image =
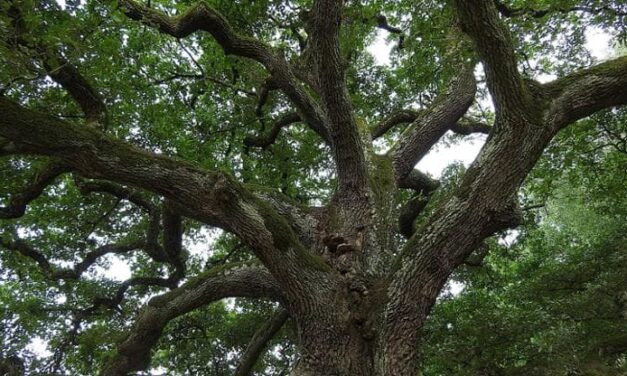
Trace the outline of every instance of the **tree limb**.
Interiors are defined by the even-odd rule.
[[[94,192],[110,194],[120,199],[128,201],[149,212],[156,210],[156,206],[145,197],[141,193],[111,182],[100,180],[96,180],[86,181],[78,178],[76,184],[82,194],[88,194]]]
[[[459,75],[453,78],[447,87],[447,91],[439,95],[428,109],[420,112],[409,128],[402,134],[400,139],[390,152],[393,156],[393,162],[398,187],[406,187],[410,185],[405,180],[409,179],[415,165],[430,149],[466,112],[474,100],[476,89],[476,85],[472,66],[469,64],[462,69]]]
[[[340,49],[340,34],[341,16],[344,5],[344,1],[332,0],[316,0],[312,7],[310,23],[310,44],[314,61],[314,69],[318,78],[321,98],[329,120],[329,127],[337,170],[338,182],[338,197],[340,201],[365,200],[368,184],[364,150],[353,112],[346,83],[345,66]],[[353,219],[362,217],[357,215],[352,215]]]
[[[265,148],[269,146],[275,142],[281,130],[285,127],[295,123],[301,121],[301,117],[296,113],[287,113],[282,116],[277,120],[268,133],[264,135],[252,136],[247,136],[244,140],[244,145],[251,147],[258,147]]]
[[[56,161],[48,164],[42,169],[36,173],[32,181],[24,188],[22,192],[13,195],[6,207],[0,207],[0,219],[9,219],[18,218],[24,215],[27,205],[32,201],[39,197],[47,187],[53,183],[58,176],[69,171],[69,168],[62,163]]]
[[[12,141],[30,153],[57,157],[73,170],[86,177],[98,179],[102,178],[142,188],[170,199],[173,204],[179,205],[180,214],[229,231],[241,238],[293,297],[301,297],[313,294],[308,286],[319,285],[320,275],[332,271],[327,265],[305,249],[285,219],[225,173],[204,171],[176,159],[150,153],[109,137],[91,127],[79,127],[41,113],[26,109],[4,98],[0,98],[0,136]]]
[[[546,97],[550,102],[550,107],[546,117],[550,126],[557,130],[562,128],[578,120],[588,116],[602,109],[627,104],[627,56],[623,56],[571,74],[542,86]]]
[[[108,122],[108,118],[106,106],[102,97],[93,87],[90,83],[79,71],[79,70],[68,61],[56,50],[42,43],[33,44],[22,37],[28,31],[20,10],[13,2],[7,11],[7,13],[11,19],[14,30],[14,34],[9,40],[10,45],[20,45],[27,48],[35,50],[42,59],[43,65],[49,77],[60,85],[66,90],[79,106],[85,115],[86,119],[89,123],[94,122],[99,124],[106,129]]]
[[[450,130],[455,133],[462,135],[469,135],[475,133],[489,134],[493,128],[491,126],[483,123],[477,122],[466,122],[462,121],[454,124],[450,128]]]
[[[474,42],[478,53],[484,66],[488,88],[493,98],[497,116],[497,121],[501,117],[518,117],[525,119],[530,116],[530,102],[531,98],[518,70],[510,32],[504,23],[499,19],[498,12],[493,0],[455,0],[454,2],[458,17],[463,31],[471,37]]]
[[[615,9],[609,6],[592,7],[586,6],[576,6],[564,8],[551,6],[546,9],[520,8],[513,8],[508,6],[501,1],[497,0],[493,0],[500,14],[509,18],[523,16],[529,16],[533,18],[542,18],[549,14],[558,12],[561,13],[568,13],[578,11],[594,14],[598,14],[604,11],[610,12],[620,16],[627,16],[627,12],[623,12],[617,9]]]
[[[255,363],[263,352],[269,342],[283,326],[289,317],[289,313],[284,309],[280,308],[277,312],[273,313],[272,317],[261,325],[251,339],[246,349],[240,358],[239,363],[234,373],[234,376],[246,376],[250,375]]]
[[[371,134],[372,139],[374,140],[382,136],[391,129],[396,126],[400,124],[413,122],[419,115],[419,112],[411,110],[400,110],[392,114],[387,118],[380,123],[376,125],[374,129],[372,129]]]
[[[130,18],[141,22],[150,27],[156,28],[160,31],[178,38],[183,38],[197,31],[205,31],[211,34],[218,44],[222,47],[226,54],[232,54],[254,60],[263,65],[272,76],[274,82],[287,96],[296,107],[304,120],[311,128],[325,140],[329,140],[325,117],[312,97],[308,94],[298,85],[292,68],[283,55],[268,45],[258,40],[238,34],[220,13],[202,1],[191,7],[184,13],[176,17],[171,17],[157,10],[150,8],[132,0],[120,0],[119,4],[123,12]]]
[[[180,287],[169,292],[151,299],[139,315],[131,331],[119,345],[116,356],[108,363],[103,372],[102,376],[126,376],[129,372],[142,370],[147,367],[150,360],[150,351],[157,342],[165,326],[173,319],[212,302],[227,297],[266,297],[279,301],[283,299],[280,288],[269,273],[264,269],[257,266],[242,264],[232,264],[215,268],[204,274],[194,278]]]

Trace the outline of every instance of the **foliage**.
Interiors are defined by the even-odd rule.
[[[423,375],[535,374],[560,375],[569,372],[617,374],[625,371],[624,345],[625,331],[625,230],[627,201],[624,190],[626,111],[603,111],[565,131],[554,143],[527,182],[521,198],[529,204],[543,203],[545,208],[532,215],[513,246],[493,243],[482,268],[464,268],[453,276],[466,286],[460,296],[442,296],[429,323]],[[21,48],[10,48],[12,38],[17,38],[8,10],[12,2],[0,0],[0,94],[70,121],[84,122],[81,110],[64,89],[46,76],[45,59],[37,45],[55,50],[101,91],[108,108],[108,134],[151,151],[181,159],[202,169],[228,172],[241,182],[278,191],[297,204],[319,206],[327,202],[337,182],[330,150],[312,130],[297,124],[283,129],[276,142],[265,148],[245,147],[246,136],[268,133],[274,122],[291,107],[285,95],[274,91],[258,112],[258,100],[268,74],[260,66],[225,53],[209,34],[196,33],[178,40],[126,18],[115,2],[67,0],[63,7],[51,0],[27,0],[19,2],[28,37]],[[0,247],[0,360],[17,354],[27,365],[28,374],[95,374],[115,351],[115,347],[148,299],[166,290],[163,286],[133,286],[115,307],[100,307],[84,318],[79,312],[90,308],[99,298],[115,296],[121,282],[129,277],[163,277],[174,273],[174,267],[138,251],[100,258],[78,279],[51,281],[41,265],[22,254]],[[342,55],[348,63],[347,82],[356,117],[370,128],[390,113],[405,108],[421,109],[432,102],[454,72],[452,9],[443,0],[348,1],[343,20]],[[152,223],[139,208],[111,195],[81,192],[79,177],[68,173],[57,178],[32,204],[18,221],[0,219],[0,238],[8,241],[17,235],[48,258],[56,271],[71,268],[100,245],[141,240]],[[152,367],[170,374],[230,375],[254,331],[276,308],[273,303],[235,299],[211,304],[171,321],[154,353]],[[552,9],[545,18],[513,17],[506,20],[517,40],[516,53],[526,76],[537,78],[547,72],[568,73],[593,61],[584,48],[586,31],[598,27],[617,41],[625,40],[625,4],[620,1],[508,1],[516,9]],[[310,0],[210,1],[206,3],[219,10],[238,32],[264,40],[296,61]],[[225,262],[252,261],[252,253],[235,238],[185,218],[186,279]],[[0,206],[4,206],[47,164],[43,157],[0,155]],[[296,360],[294,328],[289,323],[273,338],[254,371],[260,375],[285,374]],[[404,31],[402,44],[398,34],[385,34],[391,49],[389,65],[379,65],[369,48],[380,32],[374,20],[379,13]],[[456,164],[444,172],[443,185],[425,211],[430,214],[454,191],[465,168]],[[485,85],[480,85],[481,92],[469,113],[474,120],[491,123],[494,119]],[[150,6],[179,16],[193,1],[151,0]],[[402,127],[386,133],[379,146],[382,151],[401,136]],[[593,10],[609,7],[616,11],[564,11],[581,3]],[[35,340],[46,343],[49,355],[33,348]],[[143,191],[148,203],[161,204],[161,198]]]
[[[436,307],[429,325],[430,335],[426,341],[424,375],[623,375],[627,369],[625,354],[627,339],[626,283],[627,259],[625,254],[627,214],[627,196],[625,190],[625,175],[615,173],[627,169],[627,155],[624,150],[615,148],[607,132],[624,128],[624,120],[606,124],[607,119],[619,120],[622,114],[617,111],[601,114],[588,122],[595,122],[596,126],[583,123],[560,136],[530,177],[526,189],[526,196],[536,200],[543,199],[545,204],[534,210],[512,244],[505,240],[491,244],[489,253],[481,267],[467,266],[453,277],[465,286],[460,295],[445,297]]]

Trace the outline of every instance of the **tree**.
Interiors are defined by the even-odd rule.
[[[529,210],[527,215],[536,219],[525,221],[514,244],[491,241],[488,252],[478,253],[485,258],[470,257],[454,274],[453,279],[464,282],[464,290],[457,296],[442,296],[427,324],[428,339],[425,347],[423,375],[622,375],[626,372],[627,324],[625,272],[627,265],[624,251],[627,199],[624,188],[625,176],[614,172],[627,167],[627,153],[600,126],[598,130],[589,123],[604,124],[615,116],[624,116],[624,109],[609,115],[595,116],[578,124],[559,136],[534,169],[524,189],[538,201],[547,203]],[[548,182],[554,187],[550,190],[542,189]]]
[[[450,275],[494,234],[520,225],[519,189],[551,140],[562,130],[594,114],[627,103],[627,56],[582,68],[588,61],[579,57],[583,26],[594,25],[619,33],[627,12],[622,2],[535,2],[514,7],[499,1],[395,2],[290,1],[170,3],[121,0],[114,4],[68,2],[65,9],[52,2],[2,1],[3,60],[0,132],[0,154],[5,165],[3,191],[14,192],[1,209],[4,279],[3,298],[31,317],[24,322],[34,327],[44,317],[66,334],[57,338],[53,372],[58,372],[67,349],[76,344],[104,375],[124,375],[147,368],[151,353],[170,321],[228,296],[274,301],[280,307],[254,337],[237,372],[246,375],[266,344],[289,317],[298,356],[296,375],[415,375],[418,369],[424,324]],[[415,168],[416,164],[450,130],[461,135],[489,134],[480,154],[458,181],[438,190],[440,183]],[[184,241],[204,225],[224,230],[222,259],[211,259],[206,269],[185,250]],[[83,275],[110,253],[125,256],[133,266],[133,276],[120,284]],[[366,50],[374,28],[384,29],[397,39],[395,64],[389,69],[375,67]],[[147,296],[165,290],[145,303],[124,335],[113,339],[108,327],[125,328],[124,318]],[[495,112],[479,112],[484,86],[477,84],[474,72],[479,62]],[[557,48],[560,61],[549,58],[556,29],[575,40]],[[110,356],[96,353],[99,341],[118,342]],[[5,311],[2,324],[14,331],[27,330]],[[558,78],[542,84],[533,76],[546,68]],[[261,125],[260,135],[245,134],[255,122]],[[69,299],[51,305],[60,293]],[[38,295],[13,289],[31,287]],[[532,34],[545,44],[527,41]]]

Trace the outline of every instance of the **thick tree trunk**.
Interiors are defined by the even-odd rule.
[[[301,356],[293,373],[294,376],[308,376],[331,375],[343,376],[347,375],[364,376],[374,375],[372,342],[363,338],[359,331],[349,327],[341,328],[333,326],[320,326],[310,324],[300,329],[301,339]]]

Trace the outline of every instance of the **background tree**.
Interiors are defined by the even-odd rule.
[[[273,351],[257,370],[277,374],[290,370],[296,375],[412,375],[418,372],[423,344],[428,355],[438,343],[454,350],[454,345],[425,329],[426,320],[451,274],[467,261],[483,257],[486,238],[523,222],[519,201],[547,196],[553,185],[518,190],[553,138],[570,125],[595,128],[591,115],[611,118],[603,125],[612,145],[624,151],[624,134],[616,107],[627,103],[627,57],[596,64],[583,51],[584,30],[593,24],[621,39],[627,10],[622,2],[503,2],[486,0],[437,2],[258,1],[242,4],[234,2],[67,2],[64,9],[53,1],[4,1],[2,7],[0,154],[3,164],[2,248],[3,360],[19,371],[21,358],[37,372],[122,375],[147,368],[153,353],[155,362],[179,373],[247,374],[268,345]],[[476,132],[489,135],[476,161],[442,184],[414,167],[450,130],[462,137]],[[521,289],[498,285],[516,274],[503,272],[496,284],[468,278],[469,292],[451,306],[464,304],[466,297],[493,287],[507,300],[529,291],[544,277],[540,268]],[[390,66],[378,67],[366,49],[378,28],[390,34],[396,45]],[[544,247],[527,260],[525,252],[544,232],[553,244],[568,243],[560,233],[549,234],[551,217],[524,236],[518,263],[529,269]],[[622,241],[608,225],[607,236],[563,255],[570,264],[583,263],[587,254]],[[120,283],[97,272],[115,254],[131,266],[131,277]],[[45,363],[21,351],[34,335],[48,339],[55,353]],[[212,252],[190,252],[191,245],[201,241],[208,228],[224,230]],[[535,346],[542,346],[552,334],[530,326]],[[502,250],[492,245],[487,271],[498,265]],[[554,159],[576,146],[566,142],[552,145]],[[625,159],[603,158],[608,167],[620,172]],[[517,366],[535,363],[516,347]],[[216,301],[239,297],[234,310]],[[570,350],[582,360],[590,346]],[[194,346],[199,346],[205,363],[194,359]],[[580,198],[569,205],[573,214],[582,206]],[[595,269],[586,275],[602,286]],[[439,370],[425,361],[425,373]],[[489,97],[495,111],[484,108]],[[625,224],[619,212],[614,224]],[[545,176],[558,175],[546,167]]]

